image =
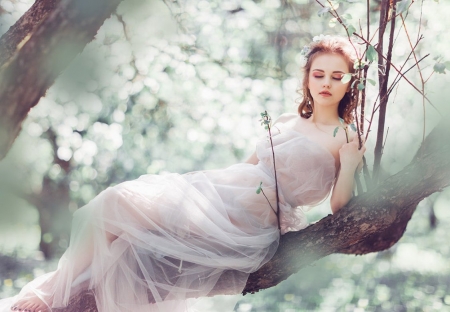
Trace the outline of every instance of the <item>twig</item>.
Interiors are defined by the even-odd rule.
[[[422,90],[422,96],[423,116],[423,134],[422,143],[425,139],[426,122],[425,101],[424,97],[425,95],[425,82],[422,73],[422,71],[419,65],[417,58],[417,56],[413,48],[411,40],[406,26],[405,21],[402,14],[400,14],[400,15],[407,38],[411,48],[416,65],[417,63],[417,67],[420,77]]]
[[[265,112],[261,114],[262,120],[262,124],[264,124],[267,128],[269,134],[269,138],[271,146],[273,163],[274,173],[275,183],[275,187],[276,199],[277,209],[276,213],[278,225],[278,229],[281,230],[280,218],[279,197],[278,187],[277,176],[276,165],[274,149],[273,144],[270,123],[271,125],[271,118],[268,114],[267,111],[263,111]],[[262,192],[262,190],[261,185],[260,183],[260,188]],[[269,204],[270,206],[270,201]]]
[[[418,92],[422,95],[424,96],[427,101],[432,107],[436,109],[436,111],[440,113],[440,112],[426,96],[422,94],[422,92],[402,73],[401,72],[395,65],[395,64],[390,61],[387,60],[385,56],[382,53],[380,54],[385,61],[392,66],[396,72]],[[356,34],[354,35],[361,39],[365,42],[369,42],[366,39]],[[377,51],[378,53],[378,48],[374,47]]]

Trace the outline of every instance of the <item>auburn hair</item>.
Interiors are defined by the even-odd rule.
[[[297,93],[303,96],[296,101],[299,104],[298,109],[300,116],[307,119],[311,117],[314,111],[314,102],[308,88],[309,80],[309,76],[313,60],[319,55],[327,53],[341,55],[347,63],[349,68],[350,73],[355,73],[354,64],[357,59],[355,49],[347,38],[336,36],[324,36],[321,40],[312,42],[309,47],[305,55],[306,61],[305,65],[303,67],[303,76],[302,85],[297,89]],[[358,91],[355,86],[346,93],[339,103],[338,110],[338,115],[348,124],[352,123],[354,118],[353,112],[357,104],[357,97]],[[353,83],[354,77],[350,81],[350,87]]]

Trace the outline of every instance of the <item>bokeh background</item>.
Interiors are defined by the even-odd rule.
[[[114,15],[107,19],[95,38],[66,70],[29,115],[12,149],[0,165],[0,298],[16,294],[25,283],[34,277],[55,268],[57,259],[68,245],[71,214],[108,186],[146,174],[190,171],[225,167],[244,160],[253,152],[255,143],[266,135],[259,122],[261,112],[265,110],[274,118],[283,113],[296,111],[297,90],[301,78],[302,50],[316,36],[322,34],[345,34],[343,28],[332,21],[330,15],[318,16],[320,6],[313,0],[220,0],[200,1],[124,0]],[[237,299],[236,312],[263,311],[450,311],[450,253],[448,228],[450,224],[450,192],[445,190],[421,202],[401,241],[388,251],[362,256],[332,255],[301,271],[276,287]],[[406,27],[414,39],[419,31],[425,37],[416,50],[420,57],[431,54],[420,64],[425,77],[431,76],[425,90],[437,110],[426,104],[423,108],[421,96],[403,81],[397,85],[388,106],[387,124],[389,128],[382,163],[384,175],[389,175],[401,170],[412,158],[422,139],[448,111],[450,91],[448,75],[434,72],[434,64],[450,61],[450,46],[445,31],[450,28],[450,2],[427,0],[414,2],[407,15]],[[0,0],[0,34],[4,33],[32,4],[32,0]],[[364,28],[367,20],[365,1],[340,3],[339,11],[355,26]],[[399,65],[408,56],[409,48],[404,29],[397,25],[394,60]],[[312,223],[331,212],[326,202],[307,214]],[[370,13],[372,32],[376,29],[379,1],[371,1]],[[368,87],[367,111],[371,111],[376,98],[377,87]],[[366,158],[372,164],[375,135],[370,134]],[[210,311],[217,311],[224,297],[211,300]],[[413,70],[406,76],[420,86],[419,73]],[[376,81],[376,68],[371,68],[370,75]]]

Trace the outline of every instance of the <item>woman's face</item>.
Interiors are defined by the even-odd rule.
[[[315,57],[311,65],[311,69],[308,78],[308,88],[314,101],[314,107],[321,106],[334,107],[338,107],[339,103],[349,88],[349,83],[342,83],[341,79],[344,74],[349,73],[349,66],[343,57],[338,54],[324,53]]]

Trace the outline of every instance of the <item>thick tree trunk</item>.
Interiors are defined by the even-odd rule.
[[[37,104],[40,99],[54,82],[55,79],[75,56],[82,51],[86,44],[92,40],[105,19],[113,13],[121,0],[66,0],[56,1],[56,8],[54,0],[40,0],[26,13],[28,19],[18,21],[0,40],[2,44],[1,52],[5,54],[0,71],[0,160],[4,158],[20,131],[22,123],[31,108]]]
[[[0,39],[0,68],[4,65],[26,41],[26,38],[31,37],[33,30],[45,20],[52,11],[56,8],[56,4],[60,2],[59,0],[37,0],[32,6]]]

